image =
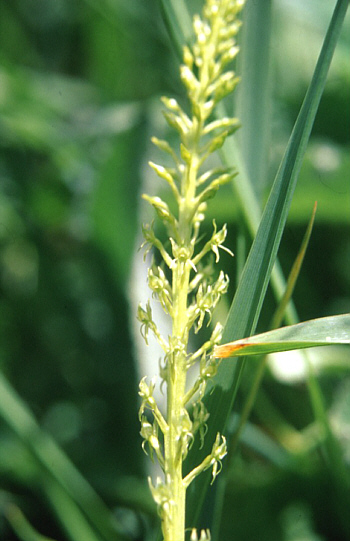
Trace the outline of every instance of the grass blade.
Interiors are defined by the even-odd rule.
[[[347,0],[339,0],[329,27],[312,80],[296,122],[273,186],[255,239],[246,263],[239,286],[233,301],[224,332],[223,341],[242,338],[251,334],[255,327],[260,311],[285,224],[297,179],[317,109],[324,87],[328,70],[348,4]],[[224,370],[220,370],[219,377],[214,381],[224,391],[229,389],[232,394],[232,383],[234,379],[231,375],[229,384]]]
[[[251,335],[255,328],[275,260],[303,158],[312,127],[325,84],[328,71],[348,5],[348,0],[338,0],[316,67],[314,74],[297,119],[274,183],[255,239],[250,252],[235,296],[230,310],[223,337],[224,342],[232,338],[238,339]],[[209,452],[216,433],[224,430],[228,416],[232,408],[239,383],[243,360],[236,363],[222,363],[217,375],[214,379],[214,388],[205,396],[206,407],[211,414],[208,432],[203,449],[196,448],[191,456],[191,462],[197,463]],[[205,490],[209,480],[208,476],[202,475],[198,480],[189,496],[189,515],[193,521],[198,515],[204,498]]]
[[[241,49],[238,59],[238,73],[241,79],[240,83],[237,89],[238,97],[235,113],[242,125],[237,135],[242,151],[242,155],[249,178],[253,184],[254,190],[260,201],[266,185],[266,175],[269,163],[266,158],[269,154],[270,110],[271,82],[270,78],[271,28],[272,0],[265,0],[260,2],[249,2],[243,12],[242,38]]]
[[[315,203],[312,215],[305,234],[298,254],[288,278],[285,292],[277,309],[273,317],[270,329],[274,329],[280,326],[283,319],[284,312],[287,305],[291,298],[305,255],[312,230],[316,212],[317,204]],[[259,357],[254,373],[253,379],[247,395],[245,398],[241,411],[237,428],[231,438],[230,443],[230,456],[232,457],[236,450],[238,442],[242,434],[243,429],[249,417],[255,402],[256,398],[265,370],[267,357],[264,355]]]
[[[173,44],[175,48],[176,52],[180,59],[182,59],[182,54],[183,46],[192,36],[192,25],[191,18],[184,0],[160,0],[160,6],[163,16],[166,25]]]
[[[87,531],[91,530],[91,539],[99,537],[107,541],[116,541],[124,539],[117,534],[118,524],[112,513],[90,485],[52,438],[40,428],[31,412],[0,372],[0,415],[38,460],[41,465],[55,480],[62,488],[67,499],[73,500],[83,511],[88,520],[81,513],[80,520],[84,520]],[[92,524],[98,534],[94,534]]]
[[[54,541],[53,539],[45,536],[36,531],[29,522],[26,518],[22,512],[19,507],[12,503],[6,505],[5,511],[5,515],[8,521],[11,525],[13,529],[16,533],[19,539],[23,541]]]
[[[311,235],[315,218],[317,207],[317,201],[314,206],[313,211],[302,242],[300,249],[287,280],[286,289],[274,314],[270,325],[270,329],[274,329],[280,326],[282,322],[286,308],[292,297],[293,293],[304,259]]]
[[[249,338],[239,340],[215,347],[214,356],[218,358],[224,358],[248,355],[264,355],[268,353],[272,353],[312,347],[340,344],[350,344],[350,314],[340,315],[315,319],[252,336]]]

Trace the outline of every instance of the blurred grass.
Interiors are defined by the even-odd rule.
[[[40,426],[52,436],[106,503],[122,520],[124,529],[133,539],[152,538],[153,511],[146,485],[144,460],[138,435],[137,404],[138,368],[128,293],[134,256],[142,213],[139,195],[150,179],[145,164],[151,153],[149,137],[163,130],[158,96],[179,93],[177,61],[156,1],[87,0],[74,3],[67,0],[14,0],[0,3],[0,369],[33,412]],[[251,420],[252,436],[247,432],[229,480],[221,539],[251,539],[259,531],[261,540],[297,540],[292,527],[294,512],[302,517],[306,539],[335,539],[336,524],[341,538],[340,494],[331,492],[336,488],[317,450],[287,451],[287,464],[273,461],[269,445],[275,443],[280,451],[285,423],[312,438],[311,416],[304,381],[292,386],[268,374]],[[280,261],[288,274],[315,200],[319,201],[315,227],[294,299],[302,319],[350,311],[350,242],[349,131],[350,123],[348,54],[350,49],[348,15],[320,107],[281,246]],[[270,50],[270,146],[261,150],[264,182],[257,189],[264,200],[311,74],[315,58],[333,8],[333,2],[288,2],[276,0],[272,10]],[[44,489],[44,476],[40,466],[1,417],[0,422],[0,501],[15,501],[44,536],[77,540],[57,519],[56,511]],[[349,353],[337,349],[331,360],[317,370],[325,404],[340,443],[345,464],[349,466],[349,404],[346,399],[349,382]],[[240,213],[227,186],[209,207],[208,222],[214,217],[229,224],[231,248],[237,252],[235,244]],[[7,521],[0,520],[0,538],[17,539]],[[268,321],[275,307],[269,294],[262,315]],[[260,441],[253,429],[274,437]],[[231,260],[226,262],[227,270],[235,283]],[[50,485],[53,502],[55,487]]]

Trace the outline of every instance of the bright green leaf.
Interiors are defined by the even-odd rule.
[[[239,339],[254,332],[274,264],[301,166],[314,120],[326,81],[328,71],[348,5],[347,1],[339,0],[335,8],[312,79],[291,135],[278,171],[255,238],[239,283],[224,330],[224,340],[234,337]],[[217,431],[223,431],[233,406],[240,382],[244,364],[244,360],[235,363],[222,363],[213,381],[214,387],[204,398],[204,402],[211,416],[205,443],[201,450],[193,446],[189,459],[198,462],[208,451]],[[208,481],[203,475],[197,481],[192,493],[190,486],[188,511],[192,519],[198,517]],[[235,142],[231,138],[225,146],[234,150]]]
[[[316,319],[278,329],[218,346],[215,349],[214,356],[222,358],[237,356],[264,354],[297,349],[338,344],[350,344],[350,314],[340,315]]]

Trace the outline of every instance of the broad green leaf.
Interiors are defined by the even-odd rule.
[[[294,325],[288,326],[240,340],[217,346],[214,352],[214,356],[220,358],[248,355],[257,355],[313,347],[340,344],[350,344],[350,314],[341,315],[321,318],[308,321]]]

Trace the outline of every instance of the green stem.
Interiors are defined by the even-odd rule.
[[[188,340],[188,315],[187,311],[191,268],[190,258],[192,254],[191,242],[193,209],[199,163],[198,155],[195,148],[192,154],[191,161],[182,179],[182,199],[179,209],[179,222],[180,242],[187,256],[183,260],[179,258],[173,270],[173,327],[172,331],[173,351],[170,361],[167,392],[167,416],[169,428],[165,437],[165,478],[170,490],[170,503],[168,511],[165,513],[162,526],[164,541],[183,541],[185,537],[185,515],[186,485],[183,480],[182,425],[185,405],[187,365],[186,360]]]
[[[167,400],[168,410],[167,415],[169,428],[165,437],[165,478],[171,493],[169,508],[164,515],[163,526],[162,524],[164,541],[180,541],[184,540],[185,524],[185,504],[186,488],[183,482],[182,469],[183,456],[182,451],[181,431],[183,414],[186,379],[187,318],[187,301],[190,272],[190,267],[186,261],[177,263],[173,273],[174,316],[173,323],[173,337],[174,349],[170,363],[168,382]]]

